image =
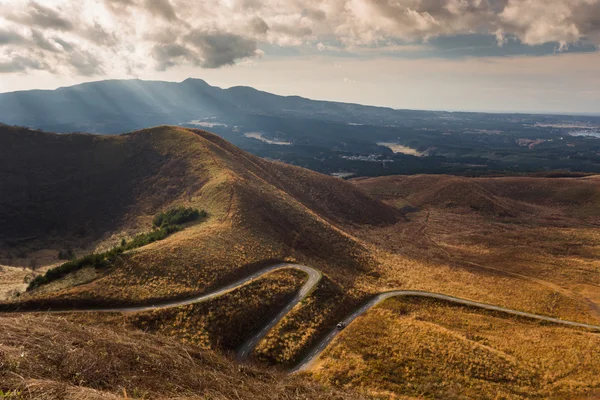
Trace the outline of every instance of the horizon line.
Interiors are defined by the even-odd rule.
[[[3,92],[0,91],[0,96],[10,94],[39,91],[51,92],[63,89],[67,89],[88,84],[116,81],[136,81],[181,84],[189,80],[195,80],[202,81],[212,87],[225,90],[242,87],[250,88],[261,92],[283,97],[298,97],[312,101],[328,102],[333,103],[349,104],[367,107],[385,108],[397,111],[415,111],[436,112],[459,113],[503,114],[543,115],[562,116],[600,117],[600,112],[595,113],[591,112],[575,112],[559,111],[531,110],[500,110],[494,109],[490,110],[484,109],[479,110],[471,109],[430,109],[424,108],[420,109],[414,108],[396,108],[392,106],[360,103],[326,99],[319,99],[292,94],[280,94],[263,90],[247,85],[235,85],[227,87],[213,86],[204,79],[193,77],[189,77],[181,81],[158,80],[152,79],[143,79],[137,78],[123,78],[103,79],[88,81],[66,86],[59,86],[53,89],[26,89]]]

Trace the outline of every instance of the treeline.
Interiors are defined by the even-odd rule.
[[[156,215],[153,221],[153,226],[156,228],[167,226],[178,225],[195,220],[206,217],[207,215],[206,211],[202,210],[202,211],[192,208],[178,207]]]
[[[80,258],[74,259],[47,271],[45,275],[36,276],[28,285],[27,292],[38,287],[62,278],[71,273],[82,269],[86,267],[93,267],[99,269],[104,268],[112,264],[119,255],[126,251],[144,246],[157,241],[164,239],[173,233],[180,231],[182,228],[180,224],[193,221],[207,216],[206,211],[190,208],[178,207],[156,215],[153,221],[153,231],[137,235],[128,243],[124,238],[120,245],[113,248],[105,252],[89,254]]]

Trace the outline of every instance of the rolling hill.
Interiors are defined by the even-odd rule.
[[[165,239],[121,253],[101,268],[87,268],[2,302],[2,310],[144,305],[196,296],[217,289],[280,261],[297,262],[321,271],[323,276],[314,289],[261,339],[253,354],[254,360],[283,367],[295,365],[338,322],[378,293],[391,290],[417,290],[434,292],[527,312],[592,324],[600,322],[600,275],[598,269],[598,178],[460,178],[448,176],[398,176],[346,181],[289,165],[258,158],[207,132],[189,128],[161,126],[116,136],[48,133],[5,126],[0,127],[0,157],[8,162],[0,164],[0,201],[0,264],[13,266],[5,272],[17,281],[17,266],[28,267],[38,256],[45,266],[59,264],[58,251],[72,248],[78,256],[107,249],[151,229],[155,214],[180,205],[208,211],[205,219],[188,223]],[[318,368],[313,376],[329,384],[413,396],[416,388],[459,375],[466,365],[491,365],[508,359],[518,379],[517,389],[529,394],[527,385],[547,385],[549,381],[531,374],[533,364],[546,362],[539,354],[555,351],[562,343],[541,337],[545,350],[526,358],[526,348],[514,359],[497,353],[506,351],[504,337],[489,340],[484,352],[461,321],[478,319],[440,306],[423,321],[418,310],[402,311],[372,311],[382,315],[382,325],[371,324],[372,312],[360,317],[332,343],[332,352],[323,354],[332,375]],[[73,329],[104,329],[104,325],[124,327],[123,337],[133,338],[140,329],[210,348],[232,350],[247,336],[255,332],[291,297],[303,278],[280,271],[210,302],[178,309],[149,311],[132,315],[89,313],[65,318],[76,325],[65,325],[65,336]],[[431,380],[404,373],[405,381],[384,382],[395,373],[384,374],[370,386],[346,369],[356,364],[366,376],[376,370],[368,354],[380,354],[382,344],[394,358],[377,366],[394,371],[406,356],[430,371]],[[433,369],[436,358],[424,358],[418,337],[435,337],[448,350],[441,359],[460,359],[451,369]],[[380,331],[394,324],[397,317],[408,318],[415,330],[405,351],[393,343],[400,330]],[[473,375],[460,382],[466,387],[481,379],[485,381],[475,393],[484,398],[495,390],[499,375]],[[28,317],[3,317],[10,332],[18,336]],[[502,316],[492,322],[508,332],[515,317]],[[538,331],[542,323],[518,325],[519,332]],[[378,332],[379,341],[365,342],[364,332]],[[53,326],[64,317],[48,316],[48,324]],[[465,391],[453,388],[449,396],[458,398]],[[575,339],[581,331],[562,327]],[[51,379],[37,371],[29,379]],[[111,388],[88,387],[113,393],[118,380]],[[352,332],[357,334],[355,341],[344,342]],[[430,329],[432,324],[444,324],[444,329]],[[557,394],[546,386],[542,394]],[[477,336],[489,335],[478,327]],[[581,394],[591,388],[580,384]],[[335,363],[350,356],[354,361]]]
[[[164,248],[176,245],[180,257],[194,257],[198,247],[208,247],[195,262],[197,272],[219,265],[221,276],[213,276],[213,280],[235,274],[238,267],[268,259],[302,258],[345,264],[345,279],[350,279],[375,262],[362,245],[344,232],[341,227],[366,224],[381,225],[392,224],[402,219],[401,212],[370,197],[347,182],[298,168],[262,160],[238,149],[217,136],[203,131],[179,128],[161,127],[119,136],[107,137],[79,134],[61,135],[4,127],[0,135],[4,170],[1,185],[5,195],[0,203],[1,238],[4,243],[4,258],[8,260],[15,253],[34,253],[43,249],[77,248],[79,254],[117,242],[149,227],[152,216],[160,210],[173,205],[197,206],[207,211],[210,217],[206,223],[189,229],[132,257],[146,257],[155,250],[157,267],[171,252],[165,253]],[[215,283],[194,275],[186,264],[176,268],[186,275],[184,288],[176,277],[167,278],[183,295]],[[124,293],[116,288],[114,301],[136,298],[135,289]],[[168,297],[168,293],[141,293],[139,300]],[[235,261],[222,256],[229,245],[238,248]],[[135,262],[135,281],[141,278],[140,264]],[[104,300],[111,301],[110,291],[102,290]],[[152,270],[146,263],[142,269]]]
[[[125,398],[180,399],[224,399],[238,398],[267,400],[334,399],[343,400],[360,399],[365,397],[353,393],[324,387],[300,377],[289,376],[277,371],[263,369],[252,366],[241,366],[218,354],[190,345],[183,344],[171,339],[115,327],[87,326],[71,322],[62,318],[49,320],[43,317],[0,317],[0,392],[4,398],[35,399],[121,399]]]

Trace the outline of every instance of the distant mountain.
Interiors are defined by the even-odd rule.
[[[460,112],[401,110],[345,103],[312,100],[296,96],[281,96],[242,86],[222,89],[199,79],[188,79],[180,83],[134,80],[111,80],[88,83],[49,91],[34,90],[0,94],[0,123],[63,133],[78,132],[105,134],[117,134],[162,125],[171,125],[207,129],[243,149],[261,157],[278,160],[328,174],[337,173],[364,176],[425,173],[439,173],[477,175],[504,173],[541,172],[552,170],[600,173],[600,117],[517,114],[492,114]]]
[[[213,119],[221,123],[233,125],[248,123],[248,116],[261,116],[303,118],[336,122],[382,126],[420,126],[423,121],[457,119],[465,120],[478,119],[497,120],[500,115],[479,113],[456,113],[437,111],[394,110],[390,108],[335,102],[312,100],[297,96],[280,96],[243,86],[224,89],[210,85],[203,80],[191,78],[179,83],[136,80],[107,80],[50,90],[37,90],[13,92],[0,94],[0,122],[10,125],[19,125],[51,131],[66,132],[82,131],[92,133],[114,134],[164,124],[185,124],[192,121],[209,121]],[[531,122],[540,121],[540,116],[532,116]],[[562,120],[577,119],[573,116],[563,116]]]
[[[335,120],[359,120],[372,123],[391,118],[392,109],[322,101],[315,101],[296,96],[287,97],[275,95],[248,87],[235,87],[224,89],[210,85],[199,79],[188,79],[180,83],[134,80],[108,80],[61,88],[51,91],[40,90],[24,91],[0,94],[0,122],[11,125],[20,125],[47,130],[66,132],[80,131],[111,134],[163,124],[184,124],[190,121],[217,118],[228,123],[241,123],[245,115],[261,115],[311,117]]]

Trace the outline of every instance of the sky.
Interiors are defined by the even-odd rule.
[[[415,109],[534,112],[600,113],[600,0],[210,0],[0,0],[0,92],[35,89],[49,89],[103,79],[132,79],[181,81],[189,77],[201,78],[213,85],[224,87],[244,85],[284,95],[299,95],[311,98]]]

